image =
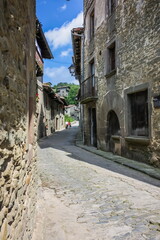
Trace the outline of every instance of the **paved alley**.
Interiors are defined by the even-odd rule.
[[[160,181],[152,178],[142,173],[98,156],[75,146],[75,138],[78,131],[78,126],[73,126],[72,128],[55,133],[51,136],[43,139],[39,142],[38,155],[38,169],[39,179],[38,198],[36,220],[36,226],[32,240],[123,240],[127,239],[141,240],[145,239],[152,240],[160,240]]]

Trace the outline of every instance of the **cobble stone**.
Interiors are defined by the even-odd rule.
[[[159,180],[154,179],[139,172],[103,158],[74,146],[74,138],[77,132],[77,128],[73,127],[69,131],[65,130],[57,134],[40,141],[38,153],[38,164],[40,179],[39,193],[40,192],[38,204],[41,208],[37,209],[37,216],[43,215],[40,219],[37,217],[37,226],[33,236],[33,240],[41,239],[38,233],[43,225],[45,233],[42,238],[43,240],[58,239],[72,239],[76,240],[83,239],[89,240],[94,239],[104,240],[121,239],[137,239],[149,239],[153,237],[157,238],[159,233],[156,229],[158,216],[160,213],[160,194],[159,189],[156,185],[160,184]],[[154,227],[149,227],[149,222],[152,222]],[[48,238],[54,231],[53,238]],[[59,235],[59,229],[64,235]]]

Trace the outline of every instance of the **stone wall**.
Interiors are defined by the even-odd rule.
[[[94,0],[83,0],[84,12],[84,16],[86,16],[87,12],[91,6],[94,2]]]
[[[88,39],[89,26],[89,12],[87,9],[91,2],[91,1],[85,1],[85,11],[88,15],[85,18],[85,67],[84,71],[86,80],[87,76],[89,63],[94,57],[95,67],[95,75],[98,79],[98,99],[96,103],[97,115],[97,140],[98,148],[108,151],[112,150],[115,153],[140,161],[148,162],[160,167],[160,126],[159,122],[160,116],[160,108],[155,108],[153,100],[160,95],[160,69],[159,65],[160,61],[160,49],[159,51],[160,40],[159,36],[160,32],[160,22],[159,18],[160,10],[158,0],[121,0],[117,1],[117,5],[114,13],[110,17],[108,13],[106,1],[97,0],[92,4],[91,8],[95,10],[95,35],[93,40]],[[127,94],[136,91],[140,91],[143,89],[148,89],[148,109],[149,133],[148,137],[140,137],[130,136],[128,127],[131,116],[129,116],[129,109],[128,105]],[[116,114],[120,125],[120,134],[119,138],[112,142],[113,147],[111,150],[108,144],[108,113],[113,110]],[[116,70],[107,75],[106,71],[108,63],[106,56],[109,47],[114,40],[116,44]],[[86,124],[85,129],[88,129],[87,122],[88,115],[84,116]],[[84,105],[86,109],[90,106],[88,103]],[[86,138],[90,138],[88,131]]]
[[[36,166],[35,153],[35,138],[34,134],[35,124],[34,116],[35,108],[36,83],[35,76],[35,2],[31,0],[22,1],[18,0],[2,0],[0,3],[0,228],[0,240],[27,240],[31,239],[32,230],[34,215],[35,193],[36,191],[35,186],[36,182],[35,173]]]

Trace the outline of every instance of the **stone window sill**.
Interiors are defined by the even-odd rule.
[[[113,70],[105,75],[106,78],[108,78],[116,74],[116,69]]]
[[[150,141],[151,140],[147,137],[143,137],[133,136],[128,136],[130,137],[125,137],[125,139],[126,141],[131,143],[135,143],[139,144],[139,143],[143,145],[149,145]]]
[[[112,135],[111,138],[116,141],[120,141],[120,136],[118,135]]]

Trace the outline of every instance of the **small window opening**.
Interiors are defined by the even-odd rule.
[[[140,136],[148,136],[148,91],[146,90],[144,91],[131,94],[128,95],[130,102],[130,118],[131,116],[130,123],[130,129],[131,135]]]
[[[115,70],[116,66],[115,53],[115,42],[108,47],[109,61],[109,72]]]
[[[95,22],[94,17],[94,10],[93,10],[90,16],[90,38],[91,40],[94,36],[94,20]]]
[[[112,15],[115,10],[116,6],[116,0],[108,0],[108,8],[109,16]]]
[[[90,63],[91,76],[92,82],[92,87],[96,86],[95,85],[95,70],[94,61]]]

